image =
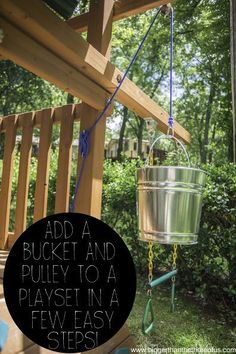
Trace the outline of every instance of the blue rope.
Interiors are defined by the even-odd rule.
[[[173,40],[174,22],[174,16],[173,9],[171,6],[170,11],[170,20],[171,18],[170,25],[170,115],[168,121],[168,125],[170,129],[173,129],[174,120],[173,115]]]
[[[138,55],[142,48],[155,22],[157,17],[161,10],[161,8],[159,8],[157,12],[153,18],[149,27],[143,38],[140,43],[134,55],[125,71],[125,72],[123,76],[111,97],[108,101],[105,107],[101,113],[95,121],[90,129],[91,132],[96,126],[100,120],[108,110],[108,109],[112,103],[118,92],[128,74],[132,66],[136,60]]]
[[[73,212],[75,207],[75,201],[83,173],[85,167],[85,163],[87,159],[89,151],[89,142],[90,136],[93,131],[99,122],[105,115],[115,98],[117,94],[129,72],[144,44],[155,22],[157,17],[161,11],[161,8],[159,8],[153,18],[149,26],[149,27],[140,43],[124,74],[114,92],[110,98],[107,102],[104,108],[95,121],[89,129],[81,132],[80,135],[79,151],[83,158],[81,167],[76,184],[74,193],[74,197],[72,199],[70,206],[70,211]]]
[[[79,151],[82,156],[87,157],[89,152],[89,131],[87,130],[85,130],[80,133],[79,146]]]

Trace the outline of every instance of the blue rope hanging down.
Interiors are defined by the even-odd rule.
[[[173,41],[174,23],[174,16],[173,9],[171,6],[170,11],[170,113],[168,121],[168,127],[169,127],[168,131],[171,130],[172,130],[172,134],[173,132],[174,119],[173,116]]]
[[[79,152],[83,158],[80,170],[75,187],[74,195],[70,204],[70,212],[74,212],[75,206],[75,201],[83,173],[85,167],[85,163],[87,159],[89,152],[89,142],[91,134],[96,127],[99,122],[105,115],[115,98],[117,94],[129,72],[144,44],[158,16],[161,11],[161,7],[158,9],[151,22],[134,55],[125,71],[123,76],[111,97],[107,102],[104,108],[95,121],[91,127],[87,130],[81,131],[79,139]]]

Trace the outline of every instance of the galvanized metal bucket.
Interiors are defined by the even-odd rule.
[[[138,183],[137,202],[139,229],[140,240],[156,242],[164,244],[180,244],[185,245],[197,243],[202,205],[202,193],[206,178],[205,172],[196,168],[176,166],[148,166],[149,162],[149,157],[146,163],[146,167],[137,170],[137,179]],[[179,140],[172,136],[164,136],[162,135],[155,140],[150,149],[150,154],[157,141],[163,138],[170,138],[176,140],[183,149],[189,163],[189,157],[183,145]]]

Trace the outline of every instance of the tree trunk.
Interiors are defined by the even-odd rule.
[[[120,131],[119,139],[118,144],[117,157],[119,161],[121,158],[121,154],[123,150],[123,143],[125,132],[126,126],[128,119],[128,109],[125,107],[123,107],[123,119]]]
[[[142,146],[143,136],[144,125],[145,123],[144,119],[137,118],[139,119],[139,121],[137,133],[138,144],[138,148],[137,152],[139,157],[143,158]]]
[[[213,127],[212,133],[211,140],[214,141],[216,132],[216,122]],[[209,159],[208,157],[209,163],[212,163],[213,155],[212,149],[209,154]]]
[[[233,162],[236,163],[236,52],[236,4],[234,0],[231,0],[231,27],[231,70],[232,90],[232,97],[233,123]]]
[[[230,128],[230,130],[227,136],[228,148],[228,162],[234,162],[235,164],[234,157],[234,148],[233,148],[234,146],[232,130]],[[232,117],[228,118],[231,119],[231,118]]]
[[[203,145],[201,153],[201,162],[203,163],[207,163],[208,153],[209,136],[210,122],[212,114],[212,105],[214,100],[215,94],[215,85],[212,78],[211,88],[210,86],[210,91],[208,99],[207,110],[205,116],[205,125],[204,130]]]

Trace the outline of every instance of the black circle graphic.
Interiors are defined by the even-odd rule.
[[[136,289],[136,276],[134,264],[128,249],[119,235],[107,225],[98,219],[87,215],[75,213],[61,213],[44,218],[29,227],[17,240],[11,250],[6,263],[4,275],[4,292],[7,306],[12,317],[23,333],[37,344],[53,351],[69,353],[87,351],[101,345],[112,337],[123,325],[128,317],[133,305]]]

